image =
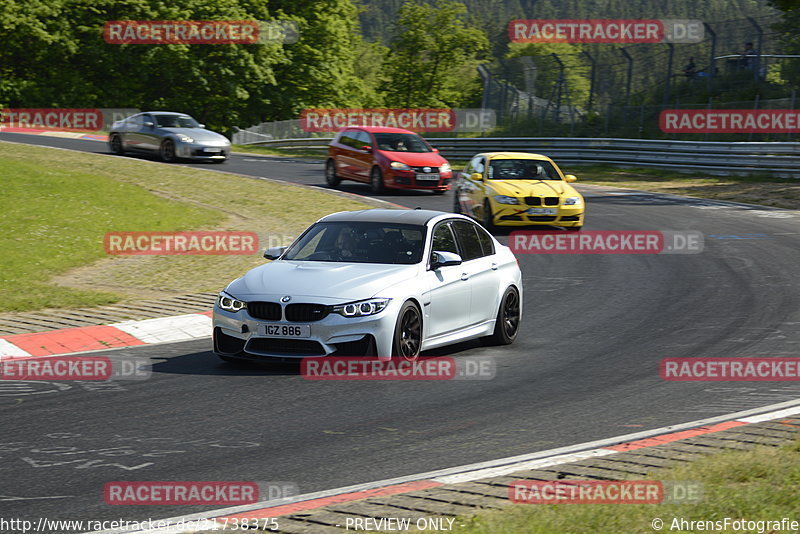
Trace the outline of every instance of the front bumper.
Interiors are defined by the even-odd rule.
[[[393,300],[382,312],[371,316],[348,318],[332,312],[320,321],[294,322],[284,320],[268,321],[251,317],[246,310],[231,312],[223,310],[216,304],[213,314],[213,329],[214,353],[228,357],[255,360],[298,360],[308,357],[335,356],[376,356],[381,359],[390,359],[397,312]],[[307,324],[310,328],[310,338],[289,338],[269,337],[263,334],[264,324],[276,324],[294,326]]]
[[[199,143],[185,143],[181,142],[176,144],[176,156],[181,158],[199,160],[223,160],[228,158],[231,149],[230,145],[215,145]]]
[[[441,173],[438,181],[428,180],[418,180],[416,171],[404,171],[392,169],[385,172],[384,178],[384,182],[387,187],[403,189],[443,191],[450,190],[453,175],[452,171]]]
[[[532,207],[523,205],[512,205],[502,204],[492,201],[492,212],[494,216],[494,224],[500,226],[519,226],[542,225],[566,227],[578,227],[583,226],[585,211],[585,205],[575,206],[551,206],[557,213],[553,215],[528,214],[528,210]]]

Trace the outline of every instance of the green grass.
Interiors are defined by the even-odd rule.
[[[100,291],[77,290],[48,283],[50,276],[105,257],[102,238],[104,233],[116,230],[168,231],[213,225],[224,219],[222,213],[158,197],[142,188],[93,173],[82,172],[69,167],[42,163],[37,160],[23,161],[7,157],[0,151],[0,165],[3,169],[3,193],[0,197],[0,223],[4,231],[0,235],[0,254],[3,258],[2,283],[0,287],[0,310],[25,310],[38,308],[104,304],[118,299],[116,295]]]
[[[192,168],[156,164],[152,162],[0,142],[1,193],[0,198],[0,223],[3,229],[0,239],[0,312],[93,306],[131,298],[156,298],[162,295],[219,290],[227,283],[265,260],[259,256],[105,256],[102,237],[109,231],[235,230],[256,232],[265,246],[271,239],[295,236],[319,217],[335,211],[362,209],[369,206],[351,199],[301,187]]]
[[[651,523],[655,517],[663,520],[665,525],[661,532],[669,532],[674,518],[682,518],[690,521],[732,519],[763,520],[800,519],[800,441],[780,448],[762,446],[748,451],[723,452],[677,468],[655,472],[648,476],[632,478],[654,480],[697,481],[703,484],[703,499],[699,504],[609,505],[571,504],[551,505],[511,505],[505,510],[486,512],[454,523],[465,525],[454,530],[454,534],[539,534],[654,533]],[[780,529],[766,532],[785,532]],[[683,530],[697,532],[701,530]]]

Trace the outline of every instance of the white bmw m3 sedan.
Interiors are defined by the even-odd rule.
[[[336,356],[373,356],[385,361],[393,358],[414,361],[421,351],[476,338],[495,344],[511,344],[518,334],[522,307],[521,271],[513,253],[472,220],[461,215],[426,210],[374,209],[331,214],[317,221],[288,247],[269,248],[263,256],[273,261],[253,269],[229,284],[219,295],[213,313],[213,351],[224,360],[296,360],[307,357]]]

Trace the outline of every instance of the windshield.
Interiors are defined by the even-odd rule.
[[[194,119],[187,115],[180,116],[178,115],[154,115],[157,127],[164,128],[200,128],[199,123]]]
[[[552,163],[544,160],[518,159],[497,159],[491,161],[488,171],[488,178],[499,180],[562,180],[561,176]]]
[[[415,264],[421,261],[425,231],[424,226],[369,222],[322,222],[316,224],[286,251],[283,260],[360,263],[401,264]]]
[[[423,153],[432,152],[432,148],[419,136],[414,134],[400,133],[375,133],[374,135],[379,150],[397,152],[410,152]]]

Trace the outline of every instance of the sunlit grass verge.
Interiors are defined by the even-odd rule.
[[[321,160],[327,158],[327,148],[318,149],[302,148],[277,148],[264,146],[246,145],[232,145],[232,151],[235,152],[266,155],[272,156],[287,157],[310,159],[317,159]]]
[[[106,256],[102,237],[109,231],[131,231],[232,230],[257,232],[263,244],[299,233],[313,221],[331,212],[366,208],[363,203],[305,188],[179,166],[158,165],[152,162],[0,142],[0,163],[3,192],[0,196],[0,262],[0,312],[91,306],[110,303],[129,297],[156,297],[160,295],[219,290],[234,278],[264,261],[259,255],[237,256]]]
[[[700,532],[700,529],[676,529],[681,519],[688,521],[730,520],[779,521],[783,518],[800,521],[800,440],[792,444],[777,448],[761,446],[748,451],[722,452],[676,468],[654,472],[647,476],[634,476],[629,478],[668,481],[696,481],[703,484],[703,501],[698,504],[643,505],[629,504],[590,505],[586,504],[537,505],[518,504],[499,511],[487,511],[472,517],[456,520],[454,534],[537,534],[654,533],[653,521],[657,518],[664,522],[661,532]],[[789,532],[789,530],[767,528],[761,532]],[[703,531],[724,532],[722,528],[707,528]],[[758,532],[758,527],[744,531]]]

